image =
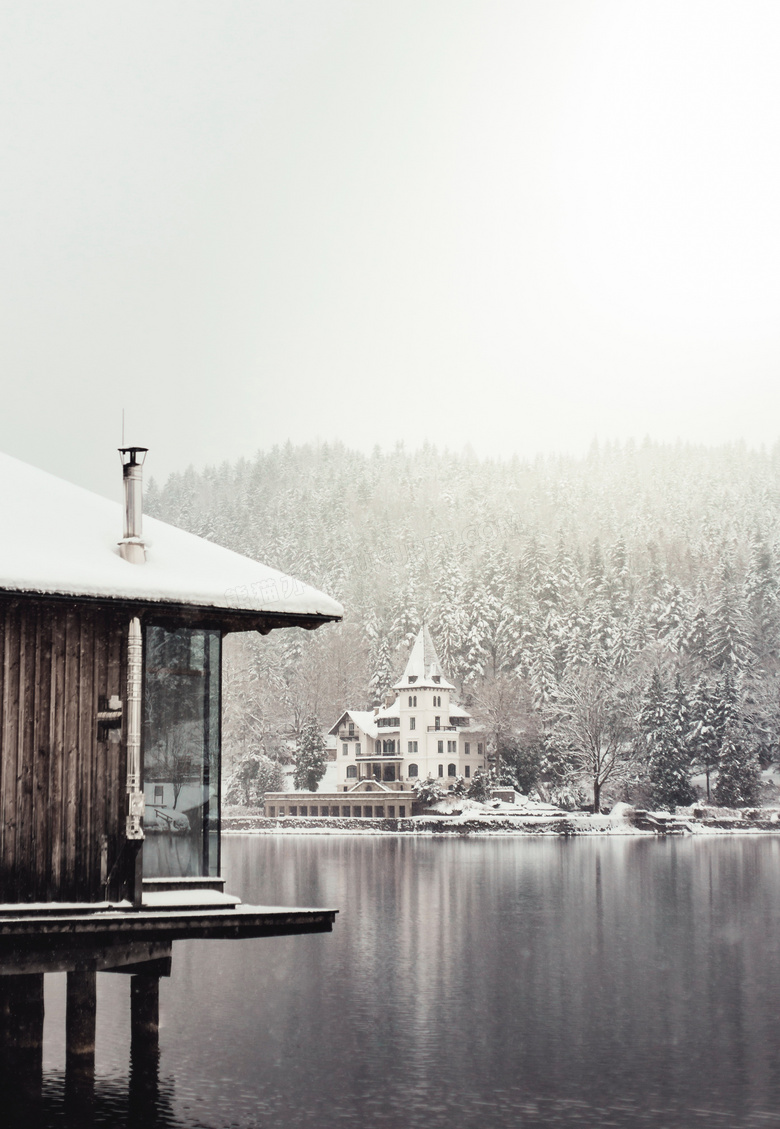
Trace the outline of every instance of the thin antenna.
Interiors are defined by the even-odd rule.
[[[123,407],[122,412],[122,434],[121,445],[123,449],[125,446],[125,410]]]

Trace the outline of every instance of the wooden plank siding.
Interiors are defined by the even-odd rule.
[[[126,650],[128,615],[96,604],[28,598],[1,597],[0,602],[0,902],[96,901],[131,896],[133,850],[125,846],[126,780],[126,752],[123,740],[99,740],[97,714],[100,704],[114,694],[126,701]]]

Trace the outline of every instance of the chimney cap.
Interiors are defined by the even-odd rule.
[[[146,453],[148,452],[148,448],[135,446],[119,448],[118,450],[122,459],[122,464],[128,466],[143,465]]]

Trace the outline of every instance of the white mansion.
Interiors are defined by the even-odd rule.
[[[456,702],[456,688],[444,677],[428,628],[424,625],[416,637],[405,671],[394,687],[394,700],[372,711],[346,710],[328,733],[335,744],[336,792],[268,793],[265,804],[268,815],[403,816],[411,812],[411,786],[419,778],[441,779],[444,784],[460,775],[469,780],[478,768],[485,769],[485,746],[482,728],[473,726],[469,714]],[[366,792],[375,793],[368,805]]]

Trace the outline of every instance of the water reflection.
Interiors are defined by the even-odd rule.
[[[166,1126],[261,1126],[380,1125],[458,1129],[598,1125],[685,1129],[702,1121],[737,1129],[780,1125],[780,1080],[777,1018],[780,1001],[780,840],[712,841],[469,839],[455,841],[304,836],[229,839],[225,854],[229,886],[251,903],[340,906],[334,934],[236,942],[176,944],[171,979],[162,983],[159,1082],[146,1107],[144,1124]],[[128,1116],[129,1051],[125,978],[99,977],[96,1123],[124,1125]],[[62,1063],[56,1039],[43,1045],[49,1100],[59,1092]],[[47,1025],[64,1005],[64,992],[56,984],[47,998]]]

